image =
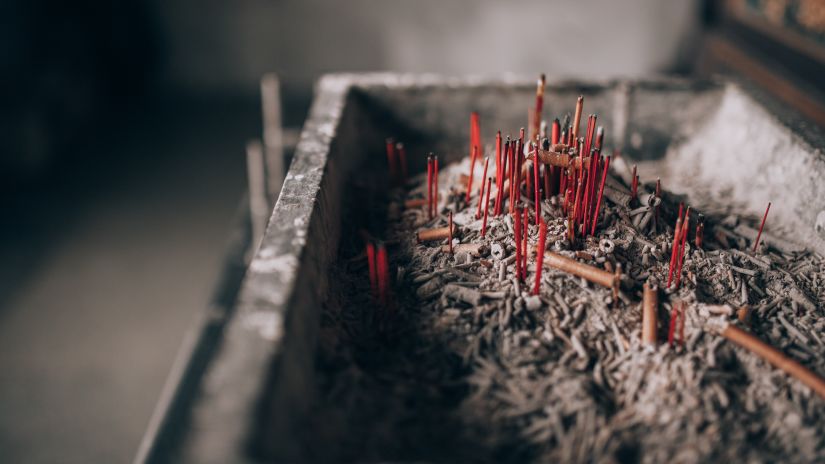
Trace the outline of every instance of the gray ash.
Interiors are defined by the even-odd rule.
[[[658,346],[648,347],[640,344],[642,283],[649,281],[666,286],[676,199],[665,191],[660,221],[641,220],[648,213],[639,203],[623,204],[630,192],[620,180],[611,178],[596,236],[574,245],[566,241],[564,217],[556,199],[542,201],[541,210],[548,227],[547,248],[597,267],[622,265],[621,298],[614,302],[611,291],[552,268],[543,270],[540,295],[530,294],[535,274],[535,253],[530,254],[526,282],[515,281],[512,217],[489,217],[486,237],[480,237],[481,221],[474,218],[477,197],[465,205],[462,192],[447,192],[469,168],[467,161],[442,169],[440,216],[428,221],[424,209],[403,209],[404,200],[422,197],[426,178],[421,176],[387,195],[367,185],[353,185],[362,196],[382,195],[387,208],[370,206],[373,216],[352,214],[334,273],[332,293],[323,311],[321,340],[317,358],[317,408],[306,424],[306,459],[320,461],[537,461],[704,462],[710,460],[816,462],[825,460],[825,401],[804,385],[708,329],[714,323],[737,323],[734,308],[749,305],[749,330],[821,376],[825,374],[825,259],[812,252],[770,239],[756,254],[749,251],[758,218],[738,217],[722,206],[703,210],[706,217],[704,250],[688,243],[680,289],[660,293]],[[361,228],[386,239],[393,273],[393,307],[381,308],[371,299]],[[480,244],[479,252],[442,253],[445,241],[419,244],[414,235],[419,229],[446,226],[446,209],[452,209],[458,229],[456,244]],[[671,347],[666,343],[671,308],[678,301],[686,307],[685,344]],[[530,207],[530,249],[534,251],[538,233]],[[358,201],[351,208],[371,203]]]

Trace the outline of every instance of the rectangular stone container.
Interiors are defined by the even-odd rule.
[[[336,256],[345,181],[365,155],[384,163],[384,137],[393,136],[407,144],[411,173],[425,168],[424,153],[435,150],[447,162],[468,154],[469,112],[479,111],[484,139],[489,144],[496,129],[516,135],[534,101],[536,79],[527,77],[479,78],[451,78],[429,75],[368,74],[358,75],[334,74],[321,78],[313,105],[266,233],[249,267],[234,309],[204,325],[209,350],[188,354],[190,358],[148,434],[137,460],[153,462],[252,462],[296,459],[291,425],[312,403],[313,361],[321,307],[331,278],[327,268]],[[597,113],[606,133],[606,147],[614,147],[640,164],[640,172],[662,176],[664,187],[679,191],[681,174],[689,170],[696,184],[718,192],[717,200],[736,203],[742,212],[760,216],[769,200],[773,203],[766,231],[825,254],[825,139],[821,130],[747,85],[728,81],[701,82],[663,78],[643,80],[593,82],[549,81],[545,99],[545,115],[559,116],[572,111],[578,94],[585,97],[585,113]]]

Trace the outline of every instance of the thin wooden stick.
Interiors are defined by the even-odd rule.
[[[788,357],[775,348],[767,344],[755,336],[733,325],[728,325],[721,333],[722,336],[762,358],[771,364],[795,378],[810,388],[823,399],[825,399],[825,380],[796,361]]]

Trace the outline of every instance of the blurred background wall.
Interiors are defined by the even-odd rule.
[[[186,329],[206,307],[245,184],[244,143],[261,132],[258,80],[264,72],[276,71],[282,78],[285,125],[297,130],[310,103],[313,81],[324,72],[378,70],[453,73],[541,72],[584,79],[689,70],[707,8],[700,0],[458,1],[184,0],[79,0],[7,0],[0,5],[0,203],[3,225],[0,229],[0,462],[125,462],[133,456]]]

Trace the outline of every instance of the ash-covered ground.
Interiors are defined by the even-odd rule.
[[[612,291],[544,265],[539,296],[532,295],[538,234],[532,200],[523,195],[521,203],[530,209],[528,273],[525,282],[515,280],[513,222],[510,214],[488,218],[486,237],[480,237],[481,221],[476,219],[477,191],[467,206],[460,174],[468,173],[469,161],[441,169],[439,215],[430,221],[424,208],[403,209],[404,200],[424,197],[426,176],[419,176],[388,194],[370,175],[352,180],[339,260],[333,272],[333,290],[322,314],[322,331],[317,360],[317,408],[306,422],[306,460],[324,461],[699,462],[729,460],[737,462],[825,462],[825,401],[802,383],[718,335],[713,328],[728,323],[738,324],[821,376],[825,375],[825,258],[782,239],[777,223],[756,253],[750,251],[760,217],[738,217],[732,205],[712,205],[702,212],[706,217],[703,250],[693,245],[695,219],[691,224],[679,290],[659,292],[658,345],[646,346],[640,342],[642,283],[666,284],[677,203],[689,200],[664,192],[658,220],[652,220],[643,200],[625,204],[630,191],[616,174],[609,179],[596,236],[569,244],[559,197],[541,201],[542,217],[548,225],[547,249],[596,267],[623,270],[619,300],[613,301]],[[371,298],[363,238],[370,235],[385,239],[392,272],[392,307],[380,307]],[[457,230],[455,244],[480,244],[479,253],[441,251],[446,241],[417,243],[416,231],[446,225],[448,211],[452,209]],[[667,342],[672,305],[685,307],[684,344]],[[738,319],[737,309],[746,305],[750,308],[743,322]],[[647,184],[639,187],[640,198],[654,190]]]

